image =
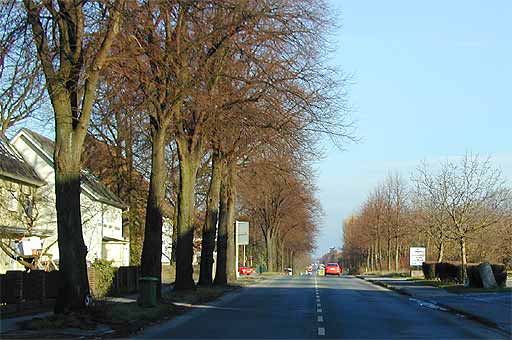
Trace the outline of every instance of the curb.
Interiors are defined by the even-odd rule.
[[[488,327],[490,327],[503,333],[508,336],[512,335],[512,332],[502,327],[498,324],[493,321],[475,314],[435,301],[425,301],[446,309],[449,313],[462,315],[468,319],[475,321]],[[412,297],[417,297],[403,289],[398,288],[387,284],[381,281],[364,279],[366,278],[358,276],[356,277],[360,279],[396,292],[402,295]]]

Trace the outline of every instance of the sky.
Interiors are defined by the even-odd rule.
[[[422,160],[434,164],[446,158],[457,157],[469,152],[491,157],[493,165],[501,169],[508,183],[512,181],[512,1],[354,1],[331,0],[339,27],[330,38],[336,41],[332,62],[352,77],[352,83],[348,90],[349,101],[353,109],[351,115],[357,124],[357,134],[361,139],[360,143],[347,145],[343,152],[325,143],[326,157],[317,163],[318,173],[318,197],[325,212],[315,255],[321,255],[333,246],[342,247],[342,221],[362,204],[372,189],[390,173],[400,173],[407,181]]]

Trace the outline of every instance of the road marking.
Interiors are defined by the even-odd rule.
[[[323,317],[323,315],[322,317],[321,315],[317,317],[317,321],[320,322],[324,322]]]
[[[317,313],[322,313],[322,309],[321,308],[317,308]]]
[[[317,307],[320,308],[321,308],[321,304],[319,303],[317,303]]]
[[[316,299],[317,302],[320,302],[320,298],[318,296]]]
[[[325,328],[321,327],[318,327],[318,335],[320,336],[324,336],[325,334]]]

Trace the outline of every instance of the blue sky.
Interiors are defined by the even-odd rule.
[[[341,221],[362,203],[370,191],[390,172],[400,172],[407,180],[421,160],[435,162],[444,158],[462,155],[467,151],[492,156],[493,165],[501,168],[509,183],[512,179],[512,39],[512,1],[336,1],[330,2],[338,14],[336,20],[341,26],[332,37],[337,43],[332,62],[353,76],[353,85],[349,88],[350,103],[354,107],[353,118],[357,121],[358,134],[363,140],[358,144],[348,145],[344,152],[327,146],[327,158],[317,164],[319,171],[319,197],[326,214],[319,239],[316,255],[324,254],[330,246],[341,246]]]

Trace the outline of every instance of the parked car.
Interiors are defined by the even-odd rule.
[[[342,270],[341,266],[337,263],[328,263],[325,268],[325,275],[336,275],[340,276],[342,272]]]
[[[252,268],[248,267],[240,266],[238,269],[240,275],[250,275],[254,273],[254,270]]]

